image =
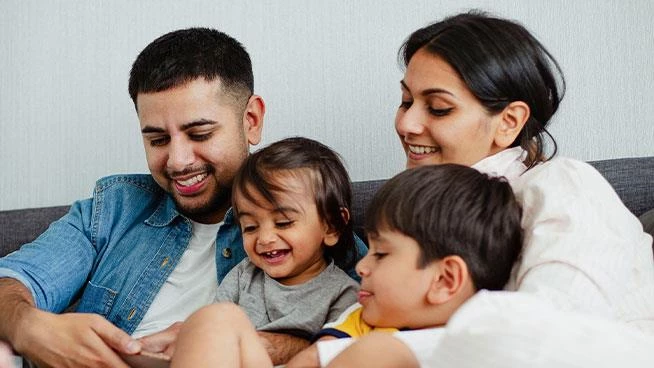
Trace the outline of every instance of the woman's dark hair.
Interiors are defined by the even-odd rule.
[[[400,48],[399,57],[405,68],[417,50],[423,49],[442,58],[454,68],[470,90],[488,111],[493,114],[502,111],[510,102],[523,101],[528,105],[531,111],[529,118],[511,147],[521,146],[529,153],[524,163],[529,167],[553,157],[557,150],[556,142],[546,128],[552,116],[557,110],[565,92],[565,81],[560,66],[544,46],[521,25],[509,20],[493,17],[477,10],[453,16],[420,29],[412,33]],[[544,151],[544,135],[549,137],[553,144],[553,153],[546,159]]]
[[[421,251],[417,267],[423,268],[432,262],[453,255],[459,256],[465,261],[476,289],[500,290],[508,282],[512,268],[522,249],[523,232],[521,226],[521,208],[514,195],[511,187],[504,178],[492,177],[465,166],[454,164],[422,166],[404,171],[386,182],[374,196],[366,212],[365,229],[370,239],[374,238],[382,229],[400,232],[416,241]]]
[[[211,28],[188,28],[174,31],[161,36],[147,45],[137,57],[132,66],[129,79],[129,93],[135,105],[138,93],[147,93],[163,91],[182,85],[199,78],[203,78],[210,82],[219,77],[223,87],[223,91],[240,104],[252,95],[254,81],[250,57],[246,50],[238,41],[224,33]]]
[[[311,184],[319,217],[332,229],[338,232],[340,238],[335,246],[324,247],[325,256],[333,260],[336,265],[343,269],[350,269],[357,258],[352,221],[342,213],[344,209],[349,211],[351,207],[352,189],[350,179],[339,155],[328,147],[314,140],[300,137],[291,137],[271,144],[255,152],[247,158],[234,179],[232,199],[237,193],[250,201],[256,202],[248,189],[248,185],[274,206],[278,207],[274,192],[283,192],[287,190],[277,176],[281,172],[295,171],[293,175],[304,176]],[[234,202],[233,209],[238,217],[238,208]]]

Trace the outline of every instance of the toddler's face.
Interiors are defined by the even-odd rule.
[[[424,327],[418,319],[421,310],[428,306],[426,296],[435,273],[429,267],[418,269],[418,258],[420,254],[420,248],[415,240],[399,232],[380,229],[377,235],[369,238],[369,253],[357,264],[356,269],[362,280],[359,295],[359,301],[363,306],[362,316],[365,322],[376,327],[417,328]]]
[[[248,190],[254,201],[250,201],[241,193],[235,193],[234,199],[243,236],[244,248],[250,260],[268,275],[284,285],[293,285],[305,282],[318,275],[326,267],[322,245],[335,245],[339,237],[330,232],[327,226],[318,215],[313,193],[307,182],[297,175],[283,175],[279,179],[286,191],[273,193],[277,202],[276,208],[251,186],[248,185]]]

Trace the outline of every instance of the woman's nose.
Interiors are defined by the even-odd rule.
[[[403,137],[405,136],[418,135],[422,134],[424,131],[424,126],[421,118],[419,113],[415,107],[412,106],[404,110],[398,110],[396,117],[395,123],[395,127],[398,134]]]

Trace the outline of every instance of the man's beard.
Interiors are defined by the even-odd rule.
[[[202,222],[201,219],[210,218],[216,215],[216,213],[222,210],[226,210],[231,204],[231,188],[227,188],[219,185],[207,201],[199,205],[185,205],[179,201],[177,196],[171,196],[174,202],[178,211],[183,215],[195,221]]]
[[[222,210],[225,211],[231,204],[231,186],[224,186],[217,182],[210,198],[205,202],[198,204],[185,204],[180,200],[180,196],[174,194],[171,196],[179,213],[193,220],[200,222],[204,222],[216,216],[216,214]],[[208,176],[215,176],[215,170],[210,164],[206,164],[198,168],[188,168],[175,175],[184,175],[195,172],[206,172]],[[170,182],[173,182],[173,175],[167,172],[166,175]],[[175,193],[171,187],[170,193]]]

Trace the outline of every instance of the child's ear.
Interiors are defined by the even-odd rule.
[[[496,117],[499,121],[496,131],[495,130],[494,144],[503,149],[509,147],[515,140],[524,126],[530,115],[530,108],[524,101],[514,101],[505,107]]]
[[[468,281],[468,270],[465,262],[460,256],[448,256],[436,262],[434,277],[427,295],[427,301],[431,304],[438,305],[446,303],[455,297],[464,290]]]
[[[332,246],[336,245],[340,237],[341,233],[332,227],[327,228],[323,243],[327,246]],[[341,207],[340,209],[341,215],[346,223],[350,221],[350,216],[349,212],[347,208]]]

